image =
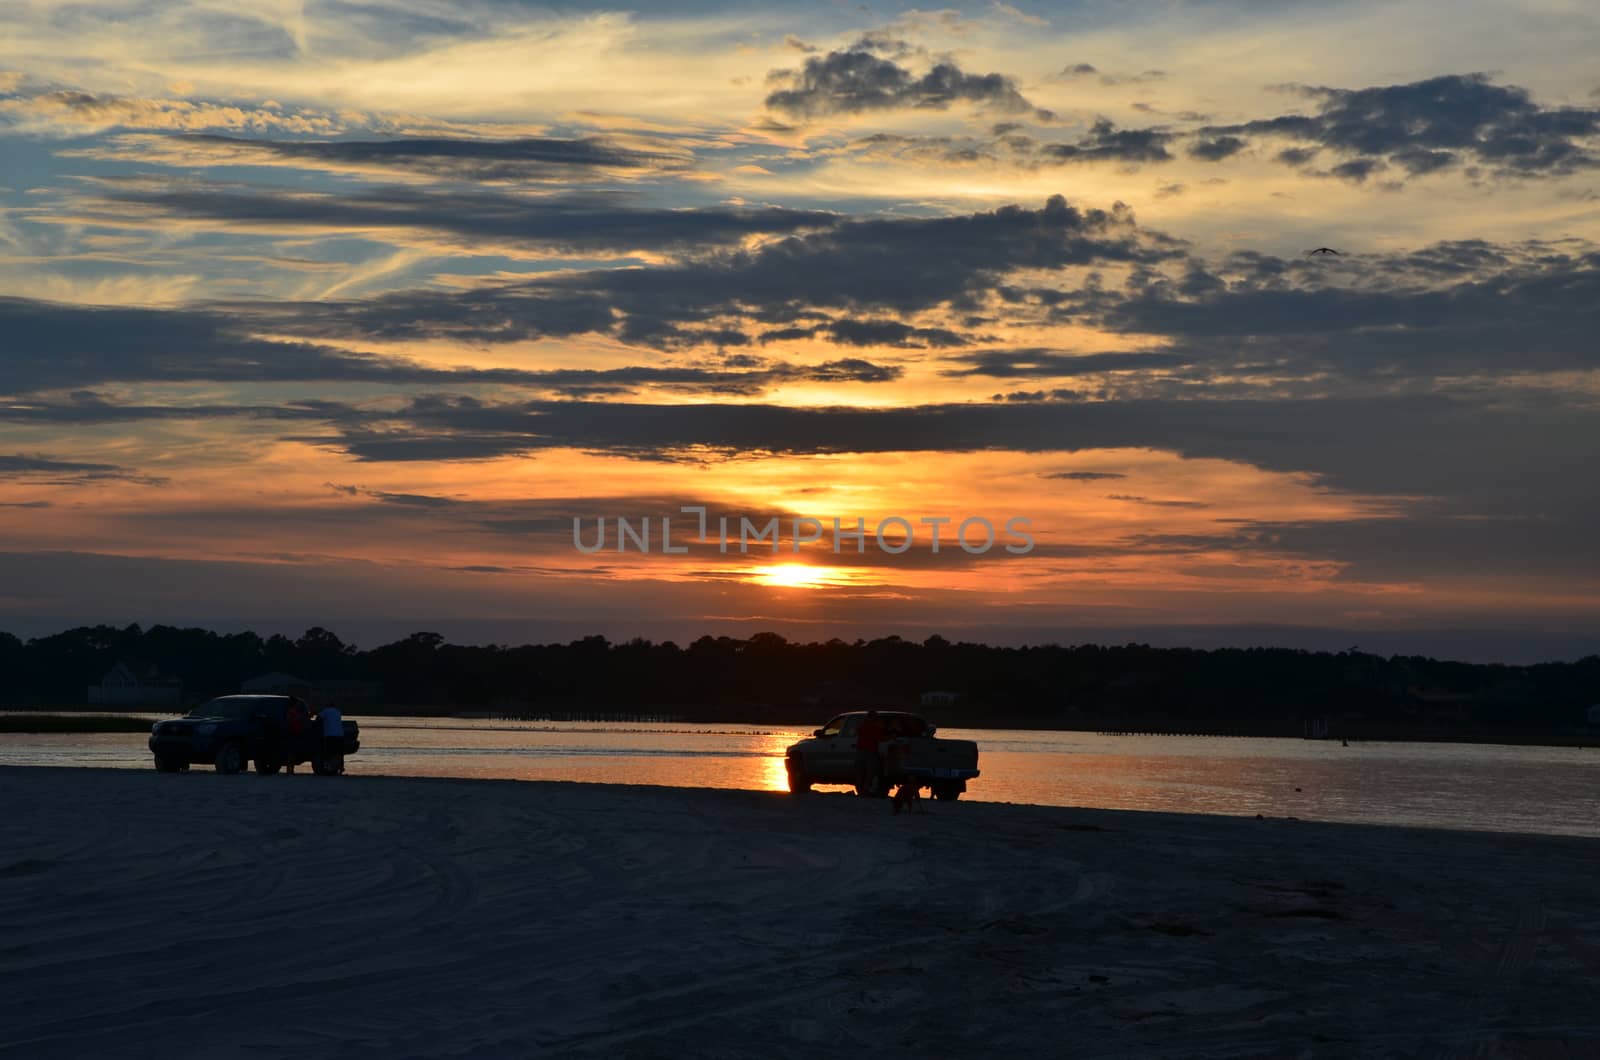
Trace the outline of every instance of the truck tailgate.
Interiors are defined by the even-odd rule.
[[[898,769],[912,773],[934,776],[977,775],[978,749],[974,741],[941,739],[934,737],[909,737],[896,740],[896,744],[905,745],[892,752],[891,760]]]

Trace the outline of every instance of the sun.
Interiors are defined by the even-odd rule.
[[[800,563],[780,563],[761,568],[754,574],[754,580],[761,584],[784,588],[819,588],[843,583],[845,579],[834,568],[814,566]]]

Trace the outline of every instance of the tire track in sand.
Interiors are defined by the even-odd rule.
[[[786,956],[717,975],[692,979],[668,988],[637,995],[592,1017],[608,1027],[626,1024],[614,1030],[571,1035],[550,1044],[556,1054],[605,1049],[650,1035],[676,1032],[713,1020],[721,1022],[775,1007],[816,1001],[840,993],[836,978],[832,974],[809,985],[797,985],[794,980],[798,972],[813,972],[822,967],[927,946],[926,937],[913,936],[892,940],[878,940],[801,957]],[[1057,902],[1030,907],[1030,913],[1042,916],[1060,912],[1108,893],[1111,876],[1095,873],[1081,875],[1072,896]],[[750,1001],[731,1003],[701,1004],[685,1003],[685,999],[728,986],[738,986],[741,993],[755,995]],[[673,1014],[626,1025],[627,1013],[645,1006],[655,1006],[676,1001]],[[968,931],[983,931],[999,920],[975,923]]]

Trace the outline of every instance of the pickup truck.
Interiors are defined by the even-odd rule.
[[[214,698],[179,719],[155,723],[148,744],[159,772],[180,772],[195,763],[214,764],[218,773],[240,773],[251,760],[259,774],[274,774],[286,764],[310,762],[317,774],[330,775],[343,771],[343,756],[356,753],[360,748],[358,723],[344,719],[343,754],[336,760],[324,758],[321,722],[313,716],[308,719],[305,732],[286,748],[287,711],[292,699],[283,695],[231,695]]]
[[[966,790],[966,782],[980,775],[976,742],[935,738],[935,727],[916,714],[892,711],[877,712],[885,731],[881,744],[879,766],[869,788],[863,785],[857,771],[857,729],[868,713],[861,711],[838,714],[809,738],[791,745],[786,751],[786,768],[790,791],[797,794],[809,791],[813,784],[853,784],[858,795],[883,798],[896,783],[911,782],[928,789],[940,800],[955,800]]]

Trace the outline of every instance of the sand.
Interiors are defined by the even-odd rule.
[[[549,783],[256,775],[12,768],[0,772],[0,1055],[216,1057],[810,1057],[869,1053],[884,1056],[1600,1056],[1600,841],[977,803],[927,803],[925,814],[895,817],[886,802],[851,797]]]

